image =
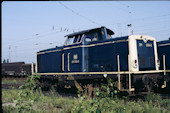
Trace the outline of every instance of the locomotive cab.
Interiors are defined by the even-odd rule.
[[[64,37],[67,37],[66,42],[65,40],[64,46],[75,44],[77,44],[82,42],[85,43],[83,44],[88,43],[92,41],[101,41],[109,39],[111,39],[111,35],[112,35],[115,33],[109,29],[105,28],[106,27],[102,27],[100,28],[92,29],[79,32],[67,35]]]
[[[114,32],[104,27],[102,27],[100,28],[92,29],[79,32],[67,35],[66,36],[67,38],[64,44],[62,58],[62,71],[65,72],[88,72],[90,67],[88,66],[90,66],[89,61],[90,63],[90,54],[92,53],[88,53],[92,50],[88,47],[93,46],[94,46],[98,43],[100,43],[106,40],[111,38],[111,36],[109,36],[114,34]]]

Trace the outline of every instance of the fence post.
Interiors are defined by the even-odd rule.
[[[164,75],[166,75],[166,71],[165,60],[165,55],[163,55],[163,63],[164,71]]]
[[[34,73],[34,65],[32,61],[31,68],[32,76]]]
[[[130,66],[131,66],[130,63],[131,65],[130,60],[130,55],[128,55],[128,62],[129,74],[129,91],[131,91],[131,79]]]
[[[164,73],[164,77],[166,74],[166,68],[165,59],[165,55],[163,55],[163,63]],[[162,85],[162,88],[165,88],[166,86],[166,81],[164,79],[164,85]]]
[[[36,53],[36,59],[35,70],[36,74],[38,72],[37,59],[38,55]]]
[[[117,59],[118,69],[118,88],[120,91],[120,64],[119,55],[117,55]]]

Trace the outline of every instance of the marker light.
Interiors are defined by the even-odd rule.
[[[137,60],[135,58],[134,62],[134,66],[132,67],[137,68]]]
[[[160,60],[158,58],[157,62],[157,66],[160,67]]]

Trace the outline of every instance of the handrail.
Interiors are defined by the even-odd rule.
[[[64,69],[64,52],[62,55],[62,71],[66,71]]]
[[[117,59],[118,71],[118,88],[120,91],[120,72],[119,74],[120,70],[120,64],[119,55],[117,55]]]
[[[70,57],[70,53],[68,53],[68,71],[70,71],[70,59],[69,61]]]

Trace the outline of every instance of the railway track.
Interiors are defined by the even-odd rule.
[[[18,87],[25,84],[25,80],[28,78],[25,77],[3,77],[2,80],[1,85],[2,89],[7,89],[16,88],[20,88]]]
[[[20,87],[20,86],[25,84],[26,77],[18,78],[13,78],[10,77],[6,78],[2,78],[2,81],[1,85],[2,89],[8,89],[8,90],[16,88],[14,89],[16,89]],[[63,88],[61,88],[56,91],[60,96],[65,97],[69,97],[69,96],[73,97],[77,97],[77,94],[75,90],[65,88],[65,89]],[[148,94],[146,92],[142,92],[138,94],[129,95],[125,96],[128,97],[129,102],[130,101],[141,99],[141,100],[145,100],[145,96]],[[169,91],[168,94],[165,90],[163,93],[154,93],[157,94],[161,94],[159,95],[163,98],[161,99],[170,99],[170,95]],[[19,81],[19,83],[15,82],[17,83],[12,83],[2,82],[5,81],[6,80],[11,81]],[[44,95],[46,95],[51,91],[42,91]]]
[[[127,96],[129,101],[134,101],[135,100],[136,101],[140,99],[143,100],[147,99],[145,98],[147,95],[147,93],[140,93],[142,94],[131,95]],[[170,94],[156,93],[153,94],[159,94],[162,98],[163,99],[170,99]]]
[[[18,88],[22,85],[24,85],[24,83],[15,83],[3,84],[2,82],[2,89],[7,89]]]
[[[3,75],[2,80],[2,81],[5,80],[26,80],[27,78],[27,76],[6,76],[4,77]]]

